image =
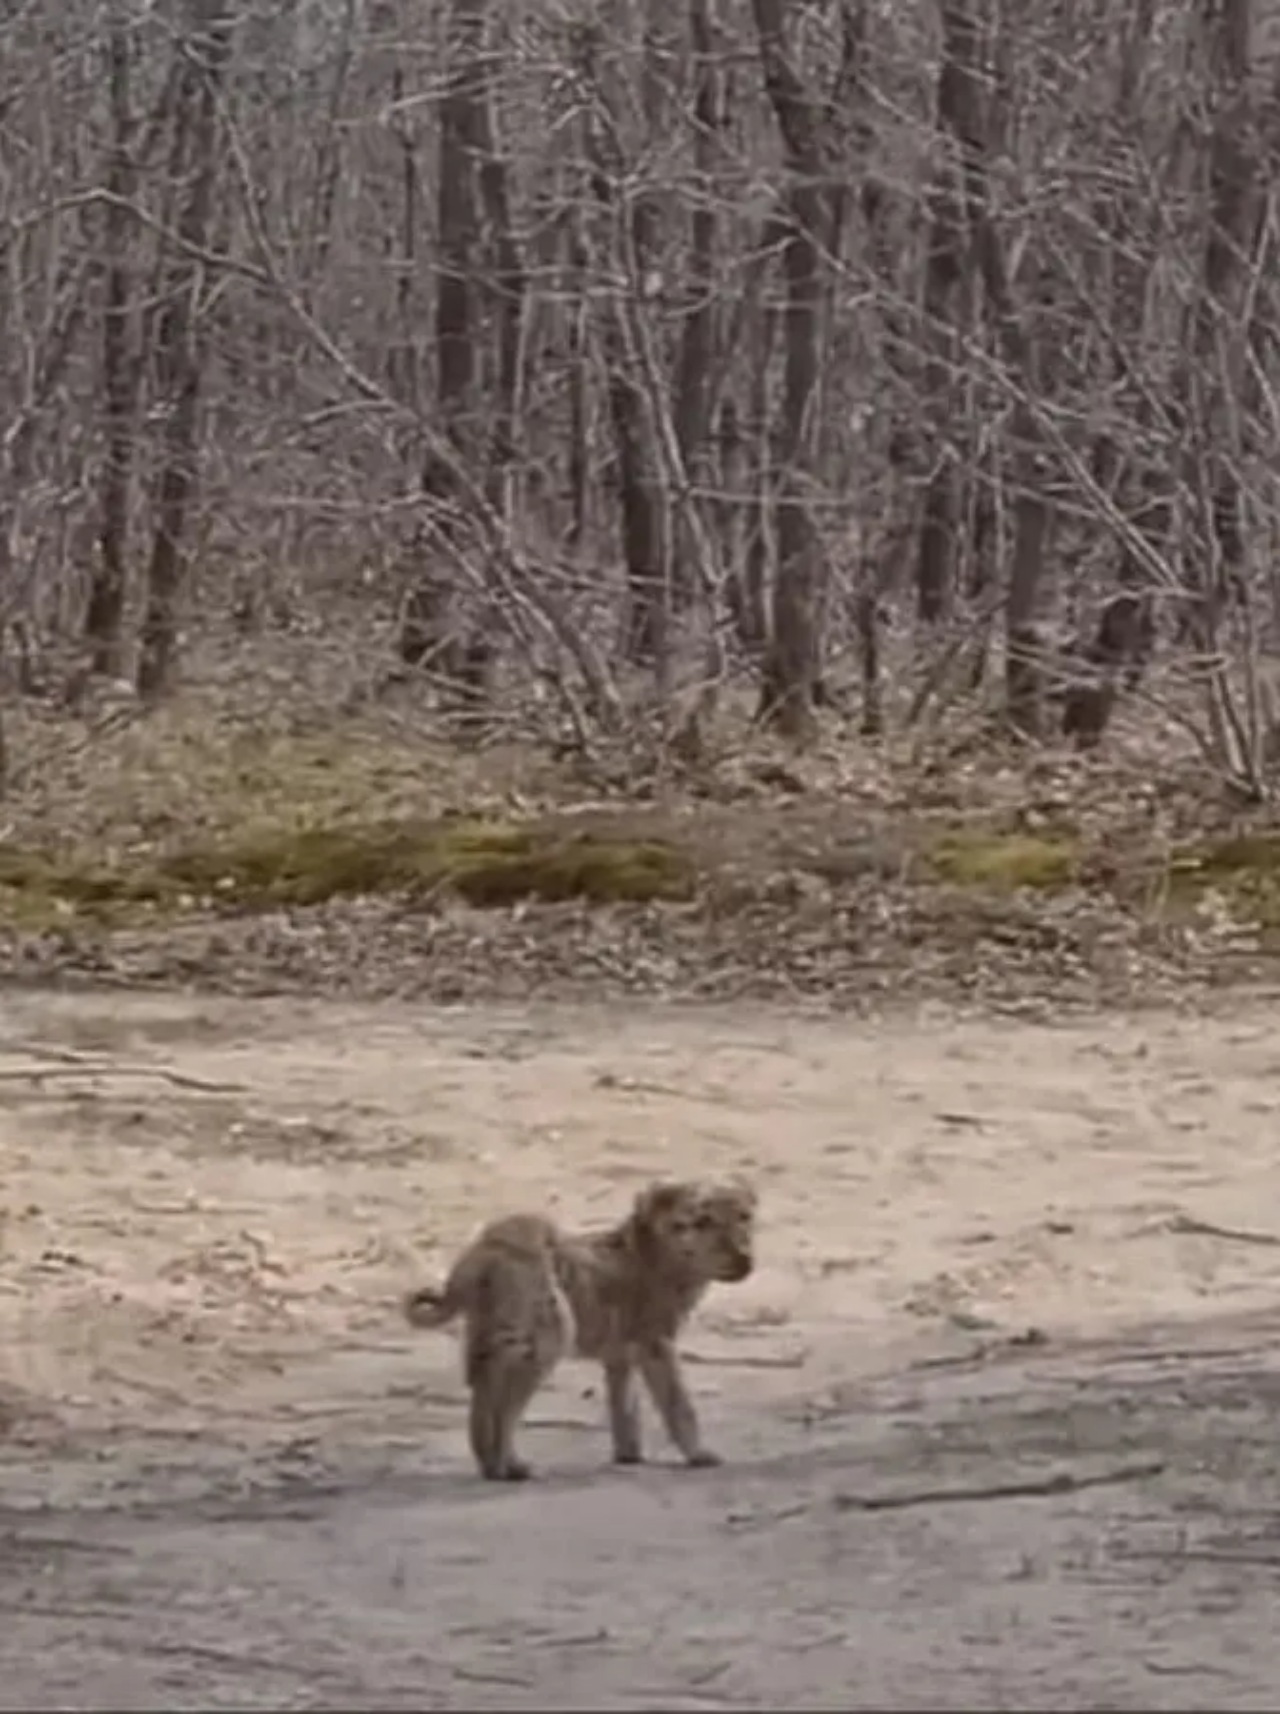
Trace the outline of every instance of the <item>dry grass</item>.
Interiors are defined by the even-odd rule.
[[[805,988],[866,979],[866,968],[934,969],[967,986],[983,961],[1023,968],[1051,986],[1065,966],[1085,968],[1125,947],[1125,970],[1208,943],[1247,922],[1255,952],[1280,934],[1280,865],[1265,826],[1232,810],[1193,760],[1154,752],[1140,724],[1123,725],[1103,759],[1002,746],[974,720],[869,746],[840,714],[830,716],[818,746],[798,759],[752,728],[731,700],[698,765],[658,764],[644,731],[586,758],[514,736],[462,744],[415,694],[356,706],[324,686],[281,688],[246,645],[232,675],[194,676],[161,711],[96,710],[74,717],[29,703],[8,720],[18,774],[0,818],[0,931],[41,938],[41,957],[116,958],[120,932],[146,930],[153,963],[188,921],[288,920],[293,964],[300,932],[335,944],[319,961],[330,984],[341,961],[363,963],[371,930],[333,927],[332,905],[381,899],[434,918],[460,900],[477,907],[605,907],[593,935],[610,949],[590,957],[556,917],[521,919],[520,934],[546,940],[533,960],[593,959],[604,968],[672,969],[677,985],[722,979],[745,958],[754,974]],[[243,963],[270,933],[218,938]],[[512,931],[486,935],[491,957],[510,964]],[[203,968],[211,941],[185,960]],[[263,966],[285,956],[271,942]]]

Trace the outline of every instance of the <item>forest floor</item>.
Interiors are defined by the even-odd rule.
[[[838,713],[803,758],[740,726],[696,761],[646,756],[646,733],[582,754],[499,734],[465,745],[391,694],[371,704],[342,651],[307,631],[284,662],[241,641],[160,709],[18,701],[5,714],[11,765],[0,833],[0,1708],[340,1707],[1266,1709],[1279,1681],[1280,1480],[1273,1453],[1280,1391],[1280,1181],[1276,953],[1280,945],[1280,833],[1150,723],[1122,714],[1102,756],[1014,748],[958,719],[868,745]],[[541,1481],[496,1493],[471,1472],[455,1345],[404,1328],[397,1300],[500,1208],[544,1205],[568,1221],[608,1219],[655,1173],[749,1172],[762,1192],[759,1271],[710,1297],[688,1334],[690,1372],[722,1470],[608,1469],[597,1376],[568,1364],[534,1404],[528,1438]]]
[[[330,1707],[1267,1708],[1280,1670],[1273,1606],[1280,1569],[1280,1482],[1273,1451],[1280,1386],[1280,1085],[1274,997],[1239,992],[1209,1008],[1099,1013],[1054,1023],[960,1013],[937,1002],[855,1020],[791,1003],[414,1004],[28,988],[0,1000],[0,1402],[0,1708]],[[763,1193],[759,1269],[748,1283],[713,1293],[688,1335],[690,1373],[723,1470],[688,1473],[661,1451],[637,1473],[609,1469],[596,1375],[568,1364],[534,1404],[527,1442],[543,1478],[524,1492],[487,1489],[468,1464],[455,1344],[404,1329],[395,1302],[500,1205],[545,1205],[570,1221],[609,1218],[652,1173],[749,1172]]]

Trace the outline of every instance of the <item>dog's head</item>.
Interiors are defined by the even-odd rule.
[[[713,1183],[682,1181],[653,1184],[637,1196],[633,1216],[637,1234],[650,1255],[660,1256],[679,1273],[701,1282],[746,1280],[754,1267],[754,1229],[757,1201],[755,1191],[745,1182]]]

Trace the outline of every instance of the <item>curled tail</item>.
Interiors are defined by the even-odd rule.
[[[445,1327],[460,1312],[461,1304],[448,1291],[432,1286],[422,1286],[407,1294],[402,1302],[403,1313],[411,1326],[420,1329],[433,1329]]]
[[[421,1329],[438,1329],[446,1326],[460,1315],[466,1313],[488,1270],[488,1256],[473,1247],[456,1261],[443,1286],[425,1285],[410,1291],[402,1301],[403,1313],[411,1326]]]

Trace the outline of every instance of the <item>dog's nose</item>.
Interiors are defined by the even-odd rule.
[[[749,1276],[753,1268],[753,1259],[750,1254],[743,1252],[735,1252],[730,1259],[730,1278],[734,1281],[740,1281]]]

